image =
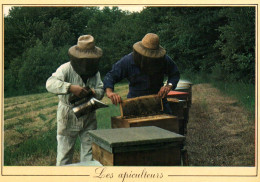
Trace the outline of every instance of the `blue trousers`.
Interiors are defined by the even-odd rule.
[[[163,111],[165,114],[169,114],[172,115],[173,114],[170,106],[167,100],[167,98],[163,98],[162,100],[163,104]]]

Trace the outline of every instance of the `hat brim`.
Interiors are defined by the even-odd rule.
[[[143,46],[141,41],[138,42],[133,45],[134,50],[138,52],[140,54],[147,57],[154,58],[159,58],[163,57],[166,53],[166,51],[163,47],[159,45],[159,48],[155,50],[149,49]]]
[[[103,52],[101,48],[95,46],[94,49],[89,50],[85,51],[80,50],[77,46],[77,45],[73,46],[68,50],[68,52],[69,54],[76,58],[100,58],[102,56]]]

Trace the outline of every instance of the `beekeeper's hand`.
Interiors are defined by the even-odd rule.
[[[106,93],[107,97],[111,99],[111,102],[115,105],[116,105],[122,102],[121,96],[117,95],[119,94],[114,93],[112,89],[110,88],[106,88]]]
[[[171,91],[172,87],[171,85],[167,85],[162,87],[161,88],[159,92],[158,91],[158,96],[162,97],[163,98],[167,96],[170,91]]]
[[[82,87],[78,85],[71,85],[69,89],[69,93],[70,92],[76,96],[81,98],[85,97],[88,93],[88,90],[83,87]]]

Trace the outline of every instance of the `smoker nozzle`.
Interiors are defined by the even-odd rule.
[[[108,107],[108,105],[107,105],[102,102],[98,100],[93,97],[90,100],[78,106],[73,107],[73,111],[75,114],[77,118],[78,118],[87,113],[100,108]]]

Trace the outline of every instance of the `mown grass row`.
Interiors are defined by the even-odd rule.
[[[55,159],[53,159],[56,154],[57,143],[56,138],[56,114],[58,102],[57,95],[46,93],[42,94],[38,94],[16,97],[16,99],[10,98],[5,99],[5,108],[12,107],[17,107],[17,110],[13,111],[11,109],[5,112],[5,117],[4,130],[10,132],[5,134],[4,157],[4,166],[34,165],[38,166],[47,165],[55,165]],[[108,106],[110,107],[97,110],[97,117],[98,129],[111,128],[111,116],[115,116],[120,115],[120,111],[119,106],[115,106],[111,104],[110,99],[104,97],[102,101],[110,105]],[[116,86],[117,92],[121,94],[124,99],[126,94],[128,87],[126,83],[121,83]],[[6,136],[16,138],[17,142],[14,144],[6,143],[11,140]],[[76,151],[79,151],[80,143],[78,140],[75,147]],[[21,134],[20,136],[16,136],[15,131]],[[30,105],[29,98],[32,104]],[[21,139],[17,139],[21,137]]]
[[[37,93],[39,94],[34,94],[22,96],[18,96],[14,97],[4,98],[4,108],[11,107],[19,104],[30,103],[35,101],[44,100],[51,97],[55,97],[55,95],[50,93]]]
[[[5,120],[22,115],[26,113],[36,111],[47,108],[52,107],[57,105],[57,101],[52,99],[49,100],[53,102],[40,102],[39,104],[35,104],[25,107],[18,108],[20,107],[17,108],[19,109],[13,109],[15,110],[5,112],[4,118]]]
[[[56,153],[57,144],[56,137],[56,126],[48,131],[43,133],[42,134],[35,137],[30,138],[19,144],[7,147],[4,148],[4,165],[6,166],[10,166],[19,165],[19,163],[29,157],[38,156],[42,158],[46,157],[52,152]],[[111,127],[111,122],[110,120],[111,116],[115,116],[120,115],[119,107],[110,104],[108,108],[101,109],[97,111],[97,117],[98,129],[112,128]],[[50,128],[51,122],[56,122],[56,118],[53,118],[47,122],[48,127]],[[75,147],[77,151],[78,149],[79,151],[80,146],[79,142],[77,142]],[[41,165],[41,163],[36,162],[35,165]],[[20,129],[23,129],[22,125]]]
[[[56,129],[54,128],[44,133],[40,136],[35,137],[28,139],[23,142],[16,145],[11,146],[7,147],[4,148],[4,165],[7,166],[13,166],[17,165],[20,161],[24,160],[29,157],[33,156],[38,155],[42,157],[44,156],[48,156],[51,151],[57,152],[56,151],[56,144],[57,146],[56,137]]]

